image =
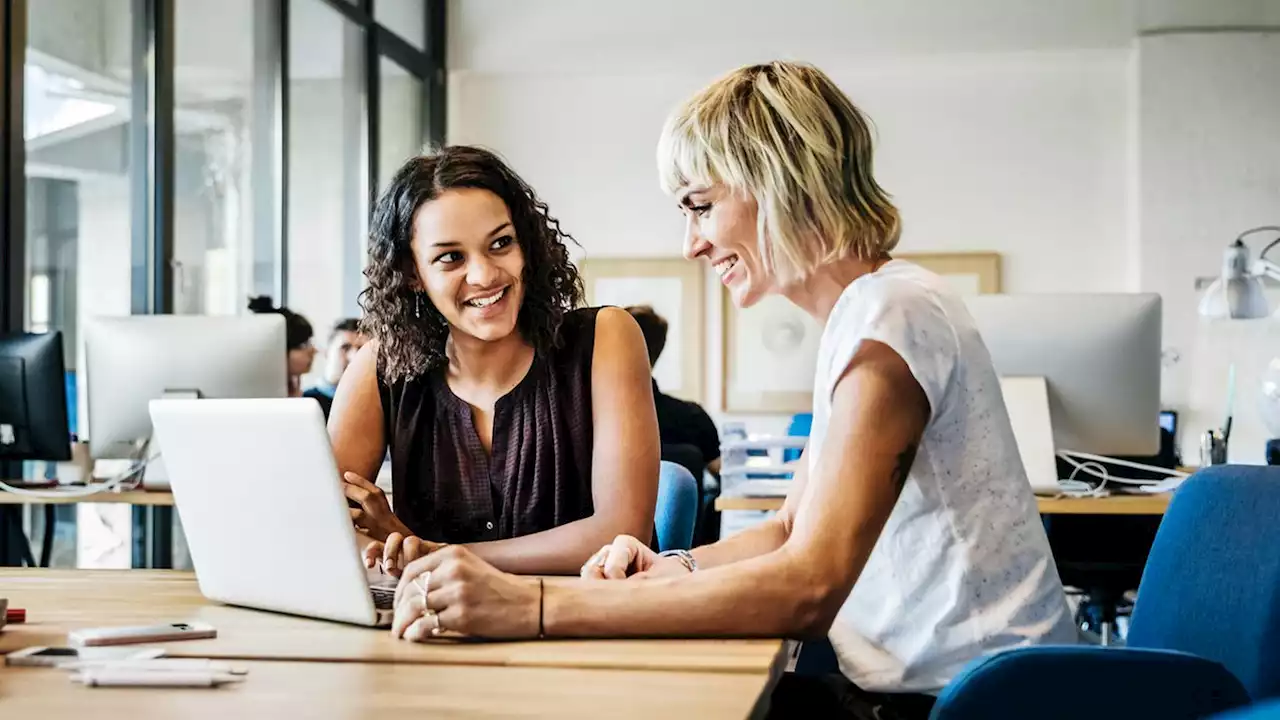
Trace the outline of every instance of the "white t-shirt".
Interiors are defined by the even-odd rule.
[[[970,660],[993,650],[1034,643],[1074,643],[1076,636],[1066,599],[1020,456],[992,360],[963,301],[940,277],[906,261],[894,260],[847,286],[829,317],[820,344],[814,390],[814,418],[807,452],[812,472],[831,422],[833,389],[864,339],[886,344],[903,359],[926,395],[932,411],[904,488],[866,564],[829,633],[843,674],[865,691],[937,693]]]

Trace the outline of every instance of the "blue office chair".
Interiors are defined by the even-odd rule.
[[[1219,662],[1237,676],[1255,700],[1280,696],[1280,523],[1280,466],[1215,466],[1199,472],[1177,491],[1157,533],[1140,585],[1128,637],[1129,646],[1185,651]]]
[[[663,461],[660,466],[659,482],[655,524],[659,549],[663,551],[674,549],[691,549],[698,510],[698,486],[691,472],[681,465],[671,462]]]
[[[1213,716],[1211,720],[1280,720],[1280,700],[1271,700]]]
[[[1280,467],[1217,466],[1197,473],[1177,491],[1160,526],[1142,577],[1126,648],[1033,647],[1011,650],[974,661],[942,693],[931,717],[943,720],[972,717],[1009,718],[1028,716],[1018,708],[1033,707],[1035,717],[1089,716],[1097,720],[1135,717],[1130,708],[1141,708],[1143,717],[1197,717],[1243,705],[1249,700],[1280,696],[1280,535]],[[1107,680],[1106,693],[1084,692],[1080,689]],[[1018,697],[1035,705],[1014,705]]]
[[[811,430],[813,417],[812,413],[798,413],[793,416],[789,424],[787,435],[794,437],[807,437],[811,434]],[[800,450],[792,449],[788,449],[783,452],[783,462],[791,462],[799,458],[801,454]]]
[[[1135,718],[1188,719],[1199,718],[1249,703],[1249,696],[1239,681],[1219,663],[1184,653],[1165,651],[1083,645],[1026,647],[997,653],[970,664],[940,695],[930,716],[931,720],[1019,720],[1030,717],[1039,720],[1131,720]]]

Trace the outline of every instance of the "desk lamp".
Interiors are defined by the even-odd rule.
[[[1280,279],[1280,265],[1268,259],[1267,254],[1280,243],[1280,236],[1266,245],[1255,262],[1250,263],[1248,247],[1244,243],[1245,237],[1264,232],[1280,233],[1280,226],[1261,226],[1242,232],[1224,252],[1221,276],[1208,287],[1200,301],[1199,314],[1206,319],[1257,319],[1269,317],[1270,309],[1263,291],[1263,278]],[[1202,439],[1202,456],[1215,459],[1209,462],[1225,462],[1226,448],[1231,421],[1230,400],[1228,400],[1228,423],[1220,430],[1209,429]],[[1277,384],[1268,378],[1263,384],[1262,414],[1270,429],[1272,423],[1268,420],[1280,407]],[[1280,438],[1267,441],[1267,464],[1280,464]],[[1274,362],[1269,372],[1274,372]]]
[[[1267,317],[1271,311],[1263,291],[1263,277],[1280,280],[1280,265],[1267,259],[1267,253],[1280,244],[1280,237],[1273,241],[1262,250],[1257,261],[1250,263],[1248,247],[1244,243],[1245,237],[1262,232],[1274,232],[1280,235],[1280,226],[1260,226],[1243,232],[1224,251],[1221,276],[1208,287],[1200,301],[1199,313],[1202,317],[1214,319],[1255,319]]]

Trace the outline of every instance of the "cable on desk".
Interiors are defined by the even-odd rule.
[[[1104,497],[1107,493],[1105,489],[1109,476],[1105,466],[1095,461],[1088,461],[1078,464],[1068,458],[1063,458],[1075,468],[1068,478],[1059,482],[1064,494],[1070,497]],[[1082,471],[1097,476],[1100,471],[1101,481],[1096,485],[1092,485],[1085,481],[1075,479]]]
[[[59,490],[37,490],[15,487],[0,480],[0,489],[14,494],[35,499],[55,499],[71,497],[86,497],[116,490],[140,473],[147,465],[143,463],[129,469],[117,476],[101,483],[95,483],[79,488],[71,488]]]
[[[1066,450],[1057,452],[1057,456],[1074,468],[1072,479],[1079,472],[1083,472],[1107,482],[1136,485],[1158,485],[1170,478],[1186,478],[1190,474],[1180,471],[1082,452]],[[1131,478],[1111,475],[1104,467],[1097,467],[1102,463],[1162,474],[1165,479],[1157,480]]]

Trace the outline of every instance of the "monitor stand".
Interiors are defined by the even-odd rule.
[[[156,491],[171,491],[171,486],[162,451],[154,434],[147,440],[143,448],[144,456],[147,462],[143,472],[142,489]],[[201,393],[197,390],[167,390],[162,394],[161,399],[179,399],[190,400],[201,399]]]

